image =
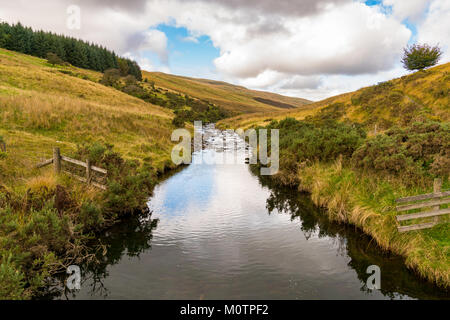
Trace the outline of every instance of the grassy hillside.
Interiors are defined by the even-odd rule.
[[[255,114],[243,115],[221,121],[221,125],[233,127],[249,127],[255,125],[263,125],[273,119],[279,120],[289,116],[301,120],[309,116],[330,117],[340,120],[346,119],[363,124],[368,128],[374,129],[376,124],[378,130],[383,130],[395,124],[405,125],[416,120],[431,119],[445,121],[450,120],[450,62],[424,71],[420,71],[403,77],[358,90],[354,92],[343,94],[310,104],[306,108],[299,110],[289,110],[281,112],[263,112]]]
[[[0,151],[0,298],[29,298],[53,272],[61,270],[68,261],[76,263],[89,256],[83,243],[92,236],[91,232],[106,227],[145,204],[152,187],[157,181],[158,174],[166,168],[174,166],[170,160],[173,112],[98,83],[102,74],[69,66],[57,67],[49,65],[45,60],[5,50],[0,49],[0,142],[6,143],[6,152]],[[63,174],[56,177],[51,168],[34,169],[35,164],[51,157],[53,147],[60,147],[61,153],[83,161],[89,158],[93,164],[108,169],[108,189],[105,193],[81,183]]]
[[[173,116],[171,111],[148,103],[97,83],[101,77],[100,73],[72,67],[52,67],[44,60],[0,49],[0,134],[5,140],[9,150],[7,158],[0,162],[0,181],[15,180],[30,173],[32,165],[42,158],[48,157],[52,151],[52,146],[60,146],[63,152],[75,148],[76,144],[98,142],[113,142],[117,151],[129,158],[148,158],[156,165],[168,158],[170,144],[168,140],[172,129],[170,122]]]
[[[173,90],[190,96],[195,98],[209,101],[229,111],[240,113],[264,112],[277,111],[305,106],[311,102],[304,99],[288,97],[272,93],[252,90],[218,81],[191,78],[166,74],[157,72],[143,72],[143,77],[154,82],[157,87]]]

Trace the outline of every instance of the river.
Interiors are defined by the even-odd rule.
[[[108,250],[99,265],[82,267],[82,283],[80,292],[56,291],[49,296],[62,299],[422,299],[447,298],[446,293],[421,280],[406,268],[402,258],[382,251],[372,240],[353,227],[330,223],[320,209],[314,206],[308,195],[289,189],[271,186],[270,182],[254,173],[243,160],[236,164],[207,164],[204,160],[203,164],[192,164],[157,185],[148,203],[152,216],[130,219],[101,235],[100,240]],[[209,141],[204,150],[193,154],[195,160],[205,156],[220,157],[231,150],[216,147],[210,142],[220,138],[220,132],[210,129]],[[381,271],[381,290],[368,290],[366,283],[368,277],[367,268],[372,265],[379,266]],[[245,158],[246,146],[239,140],[238,156]]]

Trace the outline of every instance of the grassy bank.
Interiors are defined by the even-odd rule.
[[[310,166],[300,169],[298,173],[299,189],[310,192],[313,200],[316,205],[327,208],[326,213],[331,220],[354,225],[370,235],[383,248],[405,257],[406,265],[423,278],[433,282],[442,287],[450,288],[450,231],[448,227],[449,217],[441,217],[443,223],[429,229],[403,233],[397,232],[397,223],[395,217],[398,213],[395,209],[395,199],[401,197],[423,193],[432,192],[431,184],[421,187],[407,187],[401,179],[385,179],[373,174],[365,174],[345,167],[339,159],[334,164],[325,164],[317,162]],[[443,187],[449,189],[448,181]]]
[[[273,120],[266,129],[280,129],[280,171],[271,178],[274,182],[296,188],[310,193],[315,204],[328,209],[326,213],[331,220],[354,225],[371,236],[383,248],[403,256],[406,260],[406,264],[420,276],[442,287],[450,288],[450,231],[448,227],[449,217],[445,216],[440,217],[442,223],[430,229],[401,233],[397,231],[395,200],[402,197],[432,192],[433,179],[439,177],[444,181],[443,190],[450,188],[448,180],[450,167],[448,163],[450,148],[450,128],[448,124],[432,121],[416,122],[406,127],[394,127],[381,134],[368,136],[361,123],[341,122],[319,116],[306,121],[300,121],[290,118],[278,122]]]
[[[0,49],[0,140],[6,144],[6,152],[0,151],[0,299],[28,299],[48,281],[52,274],[71,264],[77,264],[95,257],[86,246],[87,241],[96,237],[96,232],[110,226],[131,214],[138,214],[144,210],[147,199],[162,173],[174,167],[170,159],[173,112],[98,83],[103,74],[69,66],[53,66],[41,59]],[[109,186],[106,192],[83,184],[63,174],[56,176],[51,167],[36,169],[35,165],[44,159],[51,158],[53,147],[59,147],[62,154],[83,161],[90,159],[92,164],[109,170],[105,184]]]

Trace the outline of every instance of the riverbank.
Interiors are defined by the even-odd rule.
[[[85,243],[95,237],[97,232],[116,223],[126,216],[139,213],[146,205],[146,201],[163,173],[174,168],[170,155],[173,144],[169,139],[174,128],[172,124],[173,112],[98,83],[103,74],[70,66],[53,66],[41,59],[0,49],[0,143],[2,147],[0,153],[0,299],[29,299],[55,273],[70,265],[94,258]],[[60,148],[61,154],[83,162],[89,159],[92,165],[108,170],[106,191],[82,183],[65,174],[55,175],[52,166],[36,169],[36,164],[52,157],[53,147]],[[63,169],[85,176],[81,168],[70,168],[66,162]]]
[[[93,165],[107,169],[108,175],[104,183],[108,188],[104,191],[93,186],[81,183],[67,174],[56,175],[51,168],[45,169],[33,176],[23,177],[16,184],[10,185],[0,184],[0,252],[1,256],[0,273],[0,299],[28,299],[39,293],[40,290],[52,282],[53,275],[62,272],[71,264],[79,265],[86,263],[97,264],[98,252],[104,250],[101,242],[96,243],[97,235],[128,218],[148,215],[147,201],[155,186],[164,179],[164,174],[175,169],[175,165],[164,162],[163,166],[153,167],[145,162],[141,164],[124,158],[110,148],[97,144],[80,149],[68,154],[74,158],[88,158]]]
[[[330,220],[353,225],[372,237],[377,243],[382,248],[404,257],[407,267],[414,271],[417,275],[446,289],[450,288],[450,231],[448,227],[448,217],[440,217],[447,222],[440,224],[431,229],[402,233],[397,232],[395,204],[396,198],[423,193],[431,191],[432,187],[408,187],[403,184],[401,179],[386,179],[375,175],[358,172],[343,165],[342,160],[338,159],[333,164],[328,164],[316,162],[308,166],[304,166],[298,170],[295,177],[290,177],[290,181],[296,180],[298,190],[309,192],[314,203],[318,206],[325,208],[324,212]],[[286,174],[281,174],[273,178],[279,183],[286,183]],[[443,187],[448,188],[448,180]]]
[[[441,223],[429,229],[399,233],[397,229],[395,202],[398,198],[432,192],[433,180],[440,177],[443,182],[443,191],[449,188],[448,178],[449,174],[448,157],[450,130],[449,124],[432,121],[418,121],[410,123],[404,127],[393,127],[378,135],[367,136],[366,129],[358,123],[338,122],[322,114],[304,121],[287,118],[278,122],[273,120],[265,129],[279,129],[279,148],[280,170],[272,179],[277,183],[294,187],[310,193],[316,205],[327,208],[327,214],[331,220],[355,225],[373,238],[381,247],[404,257],[406,265],[420,276],[444,288],[448,288],[450,284],[450,237],[448,225],[448,216],[440,216]]]

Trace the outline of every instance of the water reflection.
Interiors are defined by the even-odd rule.
[[[449,293],[431,284],[421,280],[412,272],[406,268],[403,258],[384,251],[373,242],[375,241],[354,227],[332,222],[327,218],[322,209],[316,207],[307,193],[299,193],[294,190],[273,185],[267,177],[257,176],[261,184],[270,188],[271,194],[267,200],[267,207],[269,214],[275,212],[289,214],[292,221],[298,219],[301,223],[301,229],[307,240],[313,235],[320,237],[331,237],[335,239],[338,246],[337,252],[341,255],[351,257],[347,265],[355,270],[358,278],[361,282],[361,291],[369,294],[373,291],[367,288],[366,283],[368,276],[366,272],[367,266],[376,265],[380,267],[382,273],[380,293],[391,299],[413,298],[422,299],[449,299]],[[253,174],[257,174],[255,170],[251,170]]]
[[[158,223],[158,219],[151,219],[151,212],[148,211],[138,216],[130,217],[119,224],[98,235],[98,237],[90,243],[90,254],[94,254],[95,258],[91,263],[82,266],[82,278],[81,285],[84,289],[83,298],[92,297],[99,297],[108,298],[110,291],[103,281],[110,276],[108,268],[119,263],[125,258],[138,259],[143,252],[151,249],[152,234],[157,227]],[[64,285],[67,276],[64,272],[55,277],[54,284],[48,287],[35,298],[42,299],[76,299],[79,292],[68,290]]]

